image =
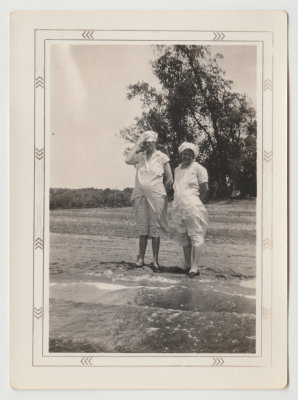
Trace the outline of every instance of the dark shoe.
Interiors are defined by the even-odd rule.
[[[153,271],[153,272],[158,273],[162,272],[161,271],[159,267],[160,266],[155,266],[152,262],[151,267]]]
[[[134,268],[142,268],[144,265],[144,263],[140,264],[139,265],[137,261]]]
[[[178,268],[182,271],[186,273],[189,273],[190,269],[190,267],[185,267],[179,266]]]
[[[197,276],[200,276],[200,272],[198,271],[196,272],[189,272],[188,276],[191,278],[193,278]]]
[[[134,264],[130,266],[127,268],[131,270],[138,269],[139,269],[143,267],[144,265],[145,264],[142,265]]]
[[[137,260],[134,266],[131,267],[131,269],[143,268],[142,267],[144,266],[144,262],[140,263],[139,262],[139,256],[137,256]]]

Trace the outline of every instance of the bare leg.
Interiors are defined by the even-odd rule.
[[[188,271],[190,269],[191,265],[191,257],[192,249],[191,244],[188,245],[183,247],[184,257],[184,269]]]
[[[201,252],[201,246],[193,246],[192,249],[192,262],[190,272],[190,274],[193,273],[193,275],[199,274],[199,263]]]
[[[152,237],[152,241],[153,259],[153,265],[155,268],[159,268],[158,258],[159,254],[160,241],[160,237]]]
[[[139,238],[139,252],[138,259],[136,263],[137,266],[143,266],[144,262],[146,249],[147,245],[148,237],[147,235],[140,235]]]

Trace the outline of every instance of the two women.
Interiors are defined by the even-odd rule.
[[[136,165],[136,179],[135,188],[132,195],[132,201],[136,222],[139,232],[139,252],[136,267],[143,267],[148,237],[152,237],[153,261],[153,268],[155,272],[159,271],[158,257],[160,242],[160,230],[168,231],[167,216],[167,198],[166,193],[171,187],[173,180],[168,157],[156,149],[157,134],[152,131],[146,131],[141,136],[134,147],[126,156],[126,163]],[[184,142],[178,149],[182,157],[182,162],[175,170],[175,180],[174,185],[175,195],[173,205],[173,219],[177,233],[179,242],[183,248],[184,256],[184,269],[188,271],[191,278],[199,274],[199,264],[200,248],[206,233],[208,222],[207,213],[202,203],[208,191],[208,175],[204,167],[194,161],[198,154],[198,147],[191,143]]]

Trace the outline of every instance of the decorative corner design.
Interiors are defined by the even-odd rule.
[[[40,319],[42,317],[43,313],[43,307],[38,308],[34,307],[34,316],[36,319]]]
[[[266,249],[271,249],[272,247],[272,243],[271,239],[267,238],[263,240],[263,248]]]
[[[213,357],[212,360],[213,360],[212,367],[221,367],[224,363],[224,359],[221,357]]]
[[[44,79],[40,76],[39,75],[36,79],[36,88],[40,87],[43,88],[44,88]]]
[[[85,30],[82,34],[82,37],[85,39],[90,39],[88,40],[93,39],[94,39],[93,35],[94,31],[90,30],[86,31]]]
[[[271,316],[271,309],[267,309],[263,307],[262,310],[262,315],[263,319],[268,320],[270,320]]]
[[[222,32],[213,32],[214,36],[213,40],[216,41],[221,41],[225,38],[225,34]]]
[[[35,157],[39,160],[41,160],[43,158],[44,154],[44,148],[38,149],[37,147],[35,150]]]
[[[39,236],[35,241],[35,249],[39,249],[43,250],[43,241]]]
[[[272,81],[270,79],[266,79],[264,82],[264,91],[269,90],[273,91],[272,90]]]
[[[265,162],[269,163],[270,162],[272,161],[273,152],[271,151],[264,151],[264,158]]]
[[[93,358],[94,357],[83,357],[80,361],[83,366],[88,366],[86,367],[93,366],[92,362],[91,362]]]

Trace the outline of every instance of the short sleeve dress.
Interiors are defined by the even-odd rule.
[[[159,237],[162,230],[168,232],[167,209],[167,197],[164,185],[164,166],[169,160],[168,156],[156,149],[149,160],[148,160],[146,151],[138,153],[136,161],[136,170],[135,187],[131,198],[135,216],[138,231],[140,235],[147,235],[150,237]]]
[[[178,235],[178,239],[186,235],[190,238],[193,245],[198,246],[205,242],[204,241],[208,226],[208,217],[207,212],[199,196],[200,184],[203,183],[208,182],[208,175],[207,171],[203,166],[196,162],[192,162],[187,168],[182,168],[181,164],[175,169],[174,188],[174,196],[172,218]]]

